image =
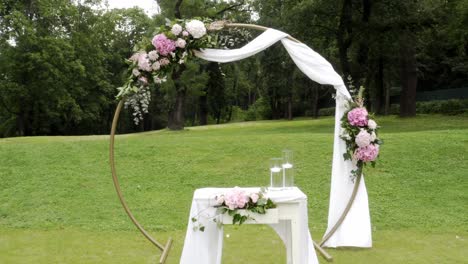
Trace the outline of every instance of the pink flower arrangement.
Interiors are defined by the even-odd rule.
[[[167,38],[165,34],[157,34],[152,40],[152,44],[161,55],[166,56],[170,53],[174,51],[176,48],[175,42],[172,40]]]
[[[357,107],[350,111],[349,111],[347,116],[348,120],[351,125],[356,126],[363,127],[367,125],[368,121],[368,114],[367,110],[363,107]]]
[[[238,187],[236,187],[228,191],[224,196],[224,201],[227,207],[228,206],[230,210],[238,209],[242,209],[249,201],[249,195],[243,190]]]
[[[357,160],[362,160],[360,161],[367,162],[374,161],[377,157],[379,153],[379,145],[375,144],[370,144],[370,145],[363,147],[358,148],[355,152],[354,155]]]
[[[379,147],[383,143],[378,137],[378,126],[376,122],[368,112],[364,106],[364,99],[361,97],[365,89],[361,86],[357,97],[348,102],[348,111],[341,117],[341,126],[343,130],[340,133],[340,138],[344,140],[346,144],[346,152],[342,154],[344,159],[351,161],[354,166],[351,172],[352,179],[361,175],[364,167],[370,163],[371,166],[375,167],[375,162],[379,154]]]

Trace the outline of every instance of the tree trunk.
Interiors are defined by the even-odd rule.
[[[200,96],[199,101],[199,121],[200,125],[207,125],[208,108],[207,101],[207,92],[205,88],[204,94]]]
[[[400,116],[403,117],[416,116],[416,100],[417,78],[417,64],[415,55],[416,52],[414,46],[415,40],[414,42],[413,37],[410,32],[404,32],[400,38],[399,44],[400,48],[399,52],[400,58],[400,68],[401,84],[402,88],[400,98]]]
[[[341,10],[339,26],[338,27],[337,40],[339,52],[339,56],[342,73],[345,77],[351,74],[348,56],[348,50],[351,44],[352,40],[352,0],[344,0],[343,5]]]
[[[312,86],[312,92],[311,107],[312,115],[314,118],[318,118],[318,99],[319,101],[318,89],[314,83]]]
[[[182,73],[185,69],[185,65],[181,64],[178,69],[174,69],[172,73],[172,79],[173,79],[176,91],[176,97],[175,104],[169,112],[168,121],[168,128],[172,130],[180,130],[184,129],[185,118],[184,115],[184,107],[185,103],[186,89],[180,81],[179,79]]]
[[[288,107],[287,112],[288,110],[287,114],[288,112],[287,118],[288,120],[292,120],[293,119],[292,110],[292,96],[291,93],[288,97]]]
[[[172,130],[180,130],[184,129],[185,118],[184,117],[184,104],[186,92],[185,89],[181,89],[177,91],[176,100],[174,106],[174,107],[169,113],[168,128]]]
[[[376,79],[376,83],[375,88],[372,95],[372,107],[373,105],[372,111],[376,113],[382,113],[382,101],[384,90],[384,69],[383,60],[382,56],[379,56],[378,63],[378,67]]]

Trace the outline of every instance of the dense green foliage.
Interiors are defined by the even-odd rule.
[[[139,221],[162,242],[169,236],[175,237],[175,245],[170,254],[169,263],[177,263],[183,243],[193,192],[196,188],[211,186],[223,187],[265,185],[268,181],[268,160],[287,146],[295,152],[296,173],[295,182],[308,196],[309,214],[309,226],[315,239],[319,240],[326,228],[333,141],[333,118],[291,121],[265,121],[189,128],[179,132],[164,131],[118,136],[116,143],[116,164],[124,195]],[[77,137],[37,137],[0,139],[0,262],[5,263],[71,263],[148,263],[158,257],[157,250],[139,234],[126,215],[117,198],[112,182],[108,162],[108,136],[81,136]],[[341,250],[331,252],[338,263],[460,263],[467,258],[467,243],[466,202],[467,198],[466,185],[468,142],[468,118],[459,116],[422,116],[410,119],[391,117],[379,117],[379,123],[382,127],[380,137],[385,140],[377,168],[365,170],[373,230],[374,248],[370,250]],[[237,229],[227,228],[223,263],[284,263],[284,250],[278,237],[267,227],[243,226]]]
[[[374,112],[385,114],[390,112],[390,96],[400,95],[400,115],[412,115],[416,112],[415,95],[417,91],[464,87],[468,79],[468,3],[462,0],[429,0],[415,1],[365,0],[316,1],[294,0],[239,0],[231,1],[209,0],[158,0],[162,13],[150,18],[141,9],[103,10],[96,7],[102,0],[75,1],[63,0],[0,0],[0,136],[92,134],[108,133],[115,104],[116,88],[122,86],[125,80],[125,58],[129,57],[135,44],[145,36],[151,38],[157,28],[165,23],[165,18],[190,18],[195,16],[259,24],[280,29],[296,37],[323,55],[347,81],[351,89],[363,85],[367,87],[366,102]],[[176,108],[186,125],[229,122],[236,119],[236,112],[244,116],[240,120],[292,118],[296,116],[317,116],[320,108],[333,106],[332,87],[318,85],[309,80],[296,68],[280,45],[276,45],[259,55],[236,63],[219,65],[195,61],[184,70],[176,74],[177,79],[154,89],[149,113],[139,126],[133,126],[131,113],[124,112],[119,128],[123,132],[150,130],[167,127]],[[230,32],[248,40],[258,33]]]

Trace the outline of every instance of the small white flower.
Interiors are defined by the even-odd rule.
[[[370,119],[368,121],[368,127],[373,130],[375,130],[377,128],[377,124],[374,120]]]
[[[156,71],[160,69],[161,66],[159,62],[157,61],[152,64],[152,69]]]
[[[177,24],[174,24],[172,27],[171,32],[176,36],[177,36],[181,33],[183,29],[181,25]]]
[[[170,54],[174,59],[176,55],[174,52],[171,52]]]
[[[374,142],[377,138],[376,133],[373,131],[371,134],[370,140],[372,141],[370,142]]]
[[[188,55],[187,51],[184,51],[182,54],[182,58],[184,58]]]
[[[178,63],[181,64],[183,64],[185,61],[182,59],[180,59]]]
[[[351,136],[346,132],[345,131],[342,135],[342,139],[343,138],[347,140],[351,140]]]
[[[140,71],[136,68],[135,67],[132,71],[132,74],[135,76],[139,76],[140,75]]]
[[[203,37],[206,33],[206,28],[203,22],[199,20],[192,20],[186,24],[186,28],[189,33],[196,39]]]
[[[148,53],[148,55],[149,59],[153,61],[157,60],[159,57],[159,56],[156,50],[154,50]]]

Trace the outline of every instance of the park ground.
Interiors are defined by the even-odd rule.
[[[116,164],[124,195],[137,218],[148,231],[163,243],[171,236],[175,239],[167,263],[178,263],[183,243],[193,191],[197,188],[212,186],[224,187],[266,185],[268,181],[268,159],[280,155],[282,148],[294,149],[296,168],[296,184],[309,197],[309,226],[314,240],[320,240],[326,228],[333,138],[333,118],[321,118],[290,121],[263,121],[188,128],[184,131],[174,132],[166,130],[118,136],[116,140]],[[64,137],[0,138],[0,263],[155,263],[159,258],[159,253],[134,227],[123,211],[113,188],[108,161],[108,136],[72,136]],[[374,245],[372,249],[347,249],[329,250],[336,263],[462,263],[468,260],[468,116],[443,116],[427,115],[403,119],[393,116],[378,118],[381,129],[380,137],[385,141],[376,169],[368,168],[365,172],[370,204]],[[274,232],[266,226],[230,226],[225,228],[223,263],[285,263],[284,247]],[[321,263],[327,262],[319,257]]]

